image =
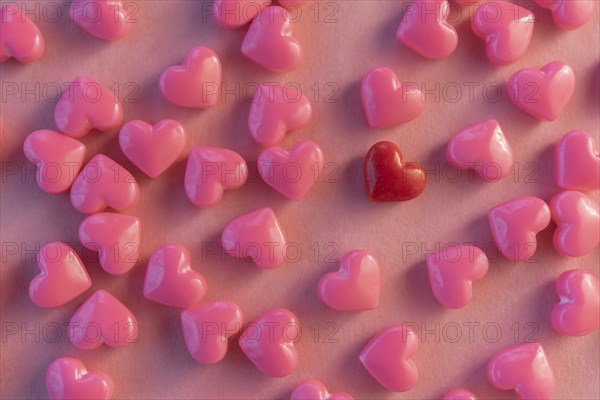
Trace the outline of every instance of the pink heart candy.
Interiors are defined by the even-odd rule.
[[[91,287],[92,282],[81,260],[77,254],[71,247],[64,243],[60,242],[52,242],[43,246],[39,251],[37,255],[37,262],[41,273],[32,280],[29,286],[29,295],[33,303],[40,307],[48,308],[55,307],[65,304],[72,300],[86,291]]]
[[[263,208],[244,215],[235,219],[228,224],[222,232],[221,241],[223,247],[228,254],[239,259],[250,258],[259,268],[274,268],[280,265],[284,260],[284,253],[287,243],[278,220],[272,209],[268,208]]]
[[[542,200],[535,197],[528,196],[510,200],[494,207],[489,211],[488,216],[490,227],[496,243],[503,255],[507,258],[513,261],[523,261],[532,257],[537,249],[536,235],[549,225],[551,218],[550,207]]]
[[[220,60],[214,51],[206,47],[195,47],[188,51],[185,57],[182,65],[177,65],[169,67],[162,72],[159,81],[159,85],[162,96],[171,103],[180,107],[202,109],[215,106],[218,103],[222,72]]]
[[[304,141],[296,143],[289,152],[279,147],[271,147],[264,150],[260,153],[257,163],[260,176],[266,183],[280,193],[292,200],[300,200],[307,194],[314,184],[318,182],[324,166],[322,149],[315,142],[309,141]]]
[[[293,372],[298,364],[298,352],[294,343],[300,338],[300,329],[297,317],[287,309],[273,309],[264,313],[249,325],[242,334],[238,342],[241,349],[257,368],[267,375],[274,377],[281,377],[286,376]]]
[[[299,383],[294,389],[290,397],[290,400],[353,400],[353,398],[350,394],[343,392],[330,393],[322,383],[314,379],[308,379]]]
[[[466,389],[461,388],[457,388],[451,390],[445,394],[442,400],[477,400],[477,399],[473,393]]]
[[[141,120],[135,120],[127,122],[121,129],[119,135],[119,143],[122,150],[129,160],[131,161],[147,175],[154,178],[159,176],[176,161],[183,151],[186,140],[186,133],[182,125],[177,121],[170,119],[166,119],[157,123],[153,126]]]
[[[83,362],[76,358],[70,357],[62,357],[53,361],[48,368],[46,374],[46,386],[49,399],[54,400],[72,399],[87,400],[107,400],[111,398],[114,390],[112,379],[104,373],[100,372],[89,372]]]
[[[526,343],[507,348],[499,352],[489,361],[487,369],[487,374],[489,382],[498,389],[505,390],[515,390],[521,399],[535,399],[542,400],[551,398],[555,385],[554,374],[549,364],[541,344],[537,343]]]
[[[212,13],[213,19],[222,27],[230,29],[234,29],[242,27],[254,19],[258,14],[258,13],[271,4],[271,0],[215,0],[213,4]]]
[[[534,14],[527,9],[507,1],[501,0],[495,0],[481,3],[477,8],[471,23],[472,28],[476,35],[485,40],[487,57],[493,64],[502,65],[508,65],[520,59],[527,51],[532,36],[535,20]]]
[[[557,226],[553,239],[554,247],[560,254],[575,257],[582,256],[590,252],[597,246],[600,241],[600,205],[584,194],[576,191],[566,191],[556,195],[551,199],[550,206],[552,217]]]
[[[487,273],[489,266],[489,262],[485,253],[480,249],[476,247],[467,245],[452,245],[437,253],[427,255],[426,260],[428,274],[431,287],[435,297],[444,306],[450,308],[461,308],[467,305],[471,301],[472,295],[472,281],[482,279]]]
[[[24,142],[23,147],[26,158],[37,166],[36,179],[38,186],[44,191],[48,193],[60,193],[69,189],[83,165],[86,152],[86,146],[78,141],[60,133],[49,130],[38,130],[28,135]]]
[[[137,342],[138,328],[138,323],[133,313],[116,298],[104,290],[98,290],[89,297],[75,312],[69,321],[69,338],[72,344],[80,349],[91,350],[100,347],[103,343],[111,347],[123,347]]]
[[[201,208],[214,206],[221,201],[224,191],[237,189],[243,186],[246,182],[248,175],[248,168],[244,159],[237,153],[228,149],[212,147],[195,147],[191,152],[187,162],[184,185],[187,196],[194,205]]]
[[[135,179],[126,169],[116,162],[103,154],[98,154],[89,161],[76,178],[71,188],[70,197],[72,205],[80,212],[89,214],[99,212],[109,207],[119,211],[130,207],[134,205],[139,201],[140,193],[139,185]]]
[[[596,0],[534,0],[540,7],[550,9],[555,23],[559,28],[569,30],[578,28],[586,23],[590,19],[594,12],[595,4]]]
[[[161,246],[153,252],[148,262],[144,285],[144,296],[150,300],[173,307],[185,308],[198,303],[205,296],[207,289],[207,284],[205,279],[199,272],[192,270],[189,251],[185,247],[178,244],[167,244]]]
[[[402,44],[423,57],[434,59],[445,57],[449,55],[456,49],[458,41],[457,31],[447,22],[450,9],[447,0],[415,0],[407,7],[397,31],[397,38]]]
[[[296,10],[297,8],[303,6],[301,5],[307,1],[305,0],[278,0],[278,3],[283,7]]]
[[[555,61],[544,66],[540,71],[532,68],[525,68],[518,71],[511,76],[508,83],[508,94],[514,104],[519,108],[534,117],[541,120],[553,121],[557,119],[568,103],[573,94],[575,87],[575,76],[572,68],[568,65],[560,61]]]
[[[324,303],[335,310],[344,311],[357,311],[374,309],[379,305],[381,277],[380,267],[376,259],[366,251],[360,250],[354,250],[345,254],[340,261],[340,267],[338,272],[331,272],[324,275],[320,280],[318,286],[318,292],[320,297]]]
[[[59,130],[69,136],[76,138],[83,136],[93,129],[107,131],[118,127],[123,119],[123,107],[113,92],[101,84],[86,77],[80,76],[75,79],[63,93],[55,108],[54,119],[56,125]]]
[[[551,314],[551,319],[552,325],[557,332],[564,335],[575,336],[582,336],[590,333],[597,329],[600,324],[600,284],[598,279],[591,273],[581,269],[577,269],[564,272],[558,278],[555,285],[556,293],[559,298],[559,302],[554,307]]]
[[[263,67],[274,72],[287,72],[295,69],[300,63],[303,57],[303,52],[299,42],[292,36],[292,25],[290,16],[288,12],[285,8],[277,6],[270,6],[263,9],[253,20],[247,32],[242,45],[242,53],[248,58]]]
[[[263,84],[258,87],[254,96],[249,115],[248,122],[249,129],[252,136],[256,142],[264,146],[271,146],[280,142],[288,131],[298,129],[305,126],[310,122],[312,115],[312,107],[310,102],[302,93],[292,86],[285,87],[274,85],[267,85]]]
[[[494,182],[503,178],[508,175],[514,162],[511,148],[507,139],[500,126],[496,120],[488,120],[464,129],[452,137],[446,148],[446,157],[448,162],[463,170],[470,169],[474,169],[481,178],[489,182]]]
[[[554,166],[554,174],[556,185],[564,189],[581,190],[596,190],[600,189],[600,154],[593,137],[586,132],[578,130],[567,132],[557,145],[555,149]]]
[[[78,232],[81,243],[87,248],[99,252],[99,262],[102,268],[108,273],[112,275],[122,275],[129,271],[139,260],[141,234],[141,223],[139,219],[132,216],[113,213],[99,213],[87,217],[81,224]]]
[[[181,324],[187,349],[194,359],[202,364],[209,365],[217,363],[224,358],[228,350],[228,339],[234,336],[240,331],[243,324],[243,315],[239,307],[230,301],[218,300],[201,304],[185,310],[181,313]]]
[[[412,359],[415,355],[418,349],[418,338],[415,332],[404,325],[394,325],[383,330],[373,337],[360,353],[360,361],[374,379],[378,381],[383,387],[391,391],[398,392],[404,392],[410,390],[416,385],[419,375],[417,366]]]
[[[0,62],[8,61],[12,56],[19,61],[25,63],[34,61],[40,58],[43,54],[45,50],[45,43],[44,38],[35,23],[19,10],[18,3],[6,4],[0,9]]]
[[[70,19],[87,32],[103,40],[115,40],[124,36],[129,32],[131,25],[128,13],[121,0],[73,0],[69,10],[69,15]]]

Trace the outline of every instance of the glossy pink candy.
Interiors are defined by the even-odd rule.
[[[144,296],[150,300],[173,307],[187,308],[200,302],[207,292],[207,284],[205,278],[198,272],[192,269],[189,251],[185,247],[178,244],[165,244],[156,249],[150,257],[147,267],[144,285]]]
[[[244,215],[235,219],[228,224],[222,232],[221,241],[224,250],[230,255],[238,259],[250,258],[259,268],[274,268],[282,264],[284,260],[284,250],[287,243],[278,220],[272,209],[268,208],[263,208]]]
[[[360,353],[360,361],[370,374],[385,388],[391,391],[398,392],[404,392],[410,390],[416,385],[419,375],[417,367],[412,359],[415,355],[418,349],[418,338],[415,332],[404,325],[394,325],[383,330],[373,337]]]
[[[123,347],[137,342],[138,328],[138,323],[133,313],[116,298],[105,290],[98,290],[87,299],[76,311],[71,318],[69,324],[69,338],[72,344],[80,349],[91,350],[100,347],[103,343],[111,347]]]
[[[290,397],[290,400],[353,400],[353,398],[350,394],[343,392],[330,393],[322,383],[314,379],[308,379],[299,383],[294,389]]]
[[[164,98],[173,104],[181,107],[202,109],[215,106],[219,99],[219,95],[222,73],[220,60],[214,51],[206,47],[194,47],[186,55],[182,65],[177,65],[169,67],[163,71],[159,79],[159,84],[160,90]]]
[[[75,79],[63,93],[55,108],[54,115],[54,122],[59,130],[69,136],[76,138],[83,136],[93,129],[106,131],[117,128],[123,120],[123,108],[117,97],[110,89],[87,77],[80,76]]]
[[[264,313],[251,323],[243,332],[238,342],[241,349],[257,368],[267,375],[274,377],[285,377],[294,371],[298,364],[299,358],[295,343],[300,337],[300,328],[297,317],[287,309],[273,309]]]
[[[575,86],[575,76],[572,68],[568,65],[560,61],[555,61],[546,65],[540,70],[529,68],[525,68],[518,71],[511,76],[507,85],[509,96],[514,104],[523,111],[540,120],[554,121],[558,118],[560,114],[567,105],[574,92]]]
[[[397,38],[402,44],[423,57],[435,59],[445,57],[449,55],[456,49],[458,41],[457,31],[447,22],[449,11],[449,5],[447,0],[415,0],[407,7],[397,31]]]
[[[488,214],[488,218],[491,230],[498,248],[505,257],[513,261],[523,261],[532,257],[536,251],[537,247],[536,234],[548,226],[551,220],[550,207],[542,200],[535,197],[528,196],[511,200],[496,206],[491,209]]]
[[[552,215],[552,220],[556,223],[557,227],[553,239],[554,247],[560,254],[575,257],[582,256],[589,253],[597,246],[600,241],[600,205],[583,193],[575,191],[565,191],[554,196],[550,202],[550,207]]]
[[[487,374],[489,382],[498,389],[505,390],[515,390],[521,399],[542,400],[551,398],[555,387],[555,381],[553,372],[549,364],[543,349],[539,343],[526,343],[507,348],[499,352],[489,361],[487,369]]]
[[[361,87],[362,95],[363,109],[370,126],[376,128],[383,128],[406,123],[411,121],[418,117],[422,112],[424,108],[424,97],[416,85],[409,83],[401,83],[395,73],[390,69],[386,67],[379,67],[373,69],[366,74],[362,81]]]
[[[559,302],[554,307],[551,314],[551,319],[552,325],[557,332],[564,335],[575,336],[582,336],[590,333],[597,329],[600,324],[600,284],[597,277],[587,271],[579,269],[562,272],[555,284],[556,293],[559,298]]]
[[[267,85],[263,84],[257,88],[249,113],[248,124],[250,133],[255,141],[264,146],[270,146],[275,145],[282,140],[287,132],[301,128],[307,125],[310,121],[312,117],[312,107],[310,101],[301,92],[292,86]]]
[[[125,36],[129,31],[134,18],[130,18],[127,5],[126,8],[121,0],[73,0],[69,10],[69,15],[70,19],[87,32],[103,40],[115,40]]]
[[[245,25],[254,19],[258,13],[271,4],[271,0],[215,0],[213,4],[212,13],[213,18],[221,27],[231,29],[236,29]]]
[[[71,188],[70,197],[72,205],[80,212],[89,214],[99,212],[109,207],[119,211],[126,209],[134,205],[139,201],[140,193],[140,189],[138,184],[134,177],[123,167],[115,161],[102,154],[98,154],[89,161],[76,178]]]
[[[546,8],[551,10],[554,21],[559,28],[568,30],[572,29],[576,29],[585,24],[592,16],[594,11],[596,0],[533,0],[541,7]]]
[[[113,213],[99,213],[87,217],[81,224],[78,232],[81,243],[87,248],[99,252],[99,262],[102,268],[108,273],[112,275],[122,275],[129,271],[138,262],[140,254],[141,224],[139,219],[132,216]]]
[[[29,134],[25,140],[23,146],[24,153],[28,160],[37,165],[36,178],[38,186],[44,191],[48,193],[60,193],[69,189],[83,165],[86,152],[86,148],[84,144],[74,139],[57,132],[49,130],[39,130]]]
[[[472,28],[476,35],[485,40],[487,57],[493,63],[499,65],[508,65],[520,59],[527,51],[532,36],[535,20],[534,14],[529,10],[507,1],[501,0],[494,0],[481,3],[478,7],[471,22]]]
[[[366,251],[360,250],[354,250],[345,254],[340,261],[340,266],[339,271],[326,273],[320,280],[318,286],[318,292],[321,299],[324,303],[335,310],[344,311],[357,311],[374,309],[379,305],[380,297],[381,276],[380,267],[376,259]]]
[[[576,130],[565,134],[555,148],[554,165],[554,175],[556,185],[564,189],[581,190],[596,190],[600,189],[600,153],[593,137],[584,131]]]
[[[264,150],[260,153],[257,163],[260,176],[267,184],[280,193],[290,199],[295,200],[301,200],[319,180],[324,167],[323,152],[316,142],[308,141],[302,141],[297,143],[288,151],[278,147],[271,147]]]
[[[471,301],[472,295],[472,284],[473,280],[481,280],[486,274],[489,267],[489,262],[485,253],[480,249],[476,247],[467,245],[453,245],[445,247],[442,251],[436,253],[427,255],[426,261],[430,284],[434,295],[439,302],[444,306],[450,308],[461,308],[467,305]]]
[[[446,149],[446,157],[449,163],[462,170],[473,169],[483,179],[489,182],[494,182],[503,178],[509,174],[514,162],[512,151],[508,141],[497,121],[492,119],[480,123],[466,128],[455,135],[449,142]]]
[[[228,350],[228,339],[235,336],[241,329],[244,322],[242,312],[238,306],[232,302],[221,300],[217,300],[201,304],[184,310],[181,314],[181,324],[187,349],[194,359],[202,364],[208,365],[217,363],[224,358]]]
[[[152,126],[145,122],[140,120],[135,120],[127,122],[121,129],[119,135],[119,143],[122,150],[129,160],[131,161],[147,175],[153,178],[158,177],[176,161],[183,151],[186,141],[186,133],[182,125],[177,121],[170,119],[165,119]]]
[[[74,250],[66,244],[61,242],[51,242],[43,246],[39,251],[37,255],[37,263],[41,273],[32,280],[29,286],[29,296],[33,303],[40,307],[48,308],[53,307],[57,307],[67,303],[88,290],[91,286],[92,282],[80,258]]]
[[[190,201],[195,205],[202,208],[214,206],[221,201],[224,191],[237,189],[243,186],[246,182],[248,175],[248,168],[244,159],[237,153],[228,149],[213,147],[195,147],[188,158],[184,181],[185,191]]]
[[[451,390],[445,394],[442,400],[477,400],[476,396],[473,393],[466,389],[461,388],[457,388]]]
[[[7,2],[0,10],[0,62],[6,61],[13,57],[22,63],[32,62],[40,58],[43,54],[45,50],[45,43],[44,38],[35,23],[20,11],[17,1],[11,4]]]
[[[53,361],[48,368],[46,374],[46,386],[49,399],[54,400],[72,399],[85,400],[107,400],[111,398],[114,390],[112,379],[104,373],[100,372],[89,372],[83,362],[76,358],[70,357],[62,357]]]
[[[293,70],[299,65],[303,57],[303,52],[299,42],[292,36],[292,24],[290,16],[288,12],[285,8],[277,6],[269,6],[261,11],[252,22],[247,32],[242,45],[242,53],[248,58],[263,67],[274,72],[285,72]]]

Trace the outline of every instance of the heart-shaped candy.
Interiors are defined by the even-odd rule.
[[[36,24],[24,14],[20,12],[19,5],[15,2],[11,3],[7,2],[0,10],[0,62],[4,62],[13,57],[19,61],[25,63],[34,61],[40,58],[43,54],[45,50],[45,42],[43,37]]]
[[[367,193],[369,200],[379,202],[404,201],[412,199],[418,196],[424,191],[426,184],[426,175],[419,165],[413,162],[404,162],[401,151],[396,144],[386,141],[382,141],[377,143],[370,148],[365,158],[364,165],[364,174]]]
[[[86,152],[86,148],[84,144],[63,134],[49,130],[38,130],[28,135],[24,142],[23,147],[26,158],[37,166],[36,179],[38,186],[44,191],[48,193],[60,193],[69,189],[83,165]]]
[[[107,400],[111,398],[113,393],[113,381],[109,376],[101,372],[89,372],[81,360],[71,357],[62,357],[53,361],[48,368],[46,374],[46,386],[49,399],[54,400],[74,399],[83,400]]]
[[[406,9],[397,31],[397,39],[405,46],[424,57],[434,59],[445,57],[449,55],[456,49],[458,41],[458,36],[456,31],[447,21],[450,9],[447,0],[413,0]]]
[[[244,324],[242,311],[237,305],[231,302],[222,300],[218,300],[201,304],[185,310],[181,314],[181,324],[187,349],[194,359],[200,363],[207,365],[214,364],[222,360],[226,355],[228,348],[228,339],[236,335]]]
[[[256,142],[264,146],[271,146],[280,142],[284,137],[287,132],[304,127],[310,122],[312,115],[312,107],[310,102],[296,87],[292,86],[285,87],[274,85],[267,85],[263,84],[259,86],[254,95],[249,115],[248,122],[249,129],[252,136]]]
[[[415,355],[418,349],[418,338],[416,333],[404,325],[394,325],[383,330],[373,337],[360,353],[360,361],[374,379],[378,381],[383,387],[391,391],[398,392],[404,392],[413,388],[416,384],[419,376],[418,369],[415,363],[412,359]]]
[[[141,120],[135,120],[127,122],[121,129],[119,135],[119,143],[122,150],[129,160],[131,161],[147,175],[153,178],[160,176],[163,172],[173,164],[181,154],[185,146],[186,138],[186,133],[182,125],[177,121],[170,119],[166,119],[157,123],[153,126]]]
[[[76,138],[83,136],[93,129],[107,131],[116,128],[121,124],[124,114],[122,105],[112,91],[99,83],[87,77],[80,76],[75,79],[63,93],[55,108],[54,115],[54,122],[59,130],[69,136]]]
[[[381,277],[380,267],[376,259],[366,251],[360,250],[354,250],[345,254],[340,261],[340,267],[338,272],[331,272],[324,275],[320,280],[318,286],[318,293],[323,302],[333,309],[341,311],[357,311],[374,309],[378,306],[380,298],[380,285]]]
[[[550,224],[551,217],[550,208],[544,201],[536,197],[526,196],[527,197],[516,198],[491,208],[488,214],[489,225],[496,243],[503,255],[507,258],[513,261],[523,261],[532,257],[536,251],[537,247],[536,235]]]
[[[591,17],[593,15],[596,1],[594,0],[534,0],[540,7],[552,10],[552,16],[555,23],[559,28],[569,30],[578,28],[585,24]]]
[[[253,20],[247,32],[242,45],[242,52],[246,57],[265,68],[274,72],[285,72],[293,70],[299,65],[303,57],[303,52],[299,42],[292,36],[292,24],[290,16],[288,12],[285,8],[278,6],[270,6],[263,9]]]
[[[289,375],[298,366],[298,352],[294,344],[300,337],[300,328],[297,317],[287,309],[273,309],[266,312],[249,324],[240,337],[238,342],[241,349],[257,368],[267,375],[274,377],[281,377]]]
[[[144,284],[144,297],[159,303],[174,307],[186,308],[198,303],[205,296],[207,289],[207,284],[205,279],[199,272],[192,270],[189,251],[184,247],[178,244],[165,244],[156,249],[149,259]]]
[[[514,162],[511,148],[500,126],[496,120],[488,120],[464,129],[452,137],[446,148],[446,157],[448,162],[463,170],[470,169],[474,169],[481,178],[489,182],[494,182],[503,178],[508,175]]]
[[[139,185],[135,179],[126,169],[116,162],[103,154],[98,154],[89,161],[76,178],[71,188],[70,197],[72,205],[80,212],[89,214],[99,212],[108,207],[121,211],[134,205],[138,202],[140,195]]]
[[[554,168],[554,174],[556,185],[564,189],[581,190],[596,190],[600,189],[600,154],[593,137],[586,132],[577,130],[566,133],[557,145],[555,149]]]
[[[493,64],[502,65],[508,65],[520,59],[527,51],[532,36],[535,20],[534,14],[529,10],[507,1],[501,0],[491,0],[478,5],[471,23],[472,28],[476,35],[485,40],[487,57]]]
[[[361,85],[363,108],[370,126],[376,128],[383,128],[406,123],[415,119],[421,114],[424,108],[424,98],[421,92],[415,84],[407,83],[401,83],[394,72],[390,69],[386,67],[379,67],[369,71],[363,79]]]
[[[69,338],[72,344],[80,349],[87,350],[96,349],[104,343],[111,347],[123,347],[137,342],[138,324],[134,314],[116,298],[104,290],[98,290],[85,301],[72,316],[69,323]]]
[[[33,303],[40,307],[50,308],[59,306],[67,303],[88,290],[91,286],[92,282],[80,258],[74,250],[66,244],[61,242],[52,242],[43,246],[39,251],[37,255],[37,263],[41,273],[32,280],[29,286],[29,295]]]
[[[519,108],[534,117],[541,120],[553,121],[557,119],[568,103],[573,94],[575,87],[575,76],[572,68],[568,65],[560,61],[555,61],[544,66],[540,71],[532,68],[525,68],[518,71],[511,76],[508,83],[508,94],[514,104]]]
[[[78,232],[81,243],[87,248],[99,252],[99,262],[102,268],[108,273],[112,275],[122,275],[129,271],[139,261],[141,233],[141,223],[139,219],[132,216],[113,213],[99,213],[87,217],[81,224]]]
[[[228,224],[222,232],[221,241],[222,245],[226,252],[237,259],[250,258],[259,268],[274,268],[280,265],[284,260],[285,248],[287,243],[278,220],[272,209],[268,208],[264,208],[249,213],[235,219]]]
[[[271,0],[215,0],[213,4],[212,13],[213,19],[222,27],[229,29],[234,29],[242,27],[254,19],[258,13],[271,4]]]
[[[466,389],[461,388],[457,388],[451,390],[445,394],[442,400],[477,400],[477,399],[473,393]]]
[[[552,325],[556,331],[564,335],[575,336],[582,336],[590,333],[597,329],[600,324],[600,284],[598,279],[591,273],[581,269],[577,269],[564,272],[558,278],[555,285],[556,293],[559,298],[559,302],[554,307],[551,314],[551,319]]]
[[[161,93],[169,102],[180,107],[201,109],[215,106],[219,98],[222,72],[220,60],[214,51],[206,47],[194,47],[186,55],[182,65],[177,65],[169,67],[162,72],[159,81],[159,85]]]
[[[244,159],[237,153],[228,149],[212,147],[195,147],[191,152],[187,162],[184,185],[187,196],[194,205],[201,208],[214,206],[221,201],[224,191],[238,189],[244,185],[248,176],[248,168]]]
[[[130,31],[131,23],[128,13],[121,0],[73,0],[69,10],[69,15],[70,19],[87,32],[103,40],[116,40],[126,35]]]
[[[497,353],[488,363],[487,372],[488,379],[491,384],[501,390],[515,390],[521,399],[542,400],[551,398],[555,385],[555,381],[553,372],[549,364],[541,344],[537,343],[526,343],[507,348]]]
[[[353,400],[353,398],[350,394],[343,392],[330,393],[322,383],[314,379],[308,379],[299,383],[294,389],[290,397],[290,400]]]
[[[550,208],[553,220],[557,226],[553,239],[554,247],[560,254],[575,257],[582,256],[590,252],[597,246],[600,241],[600,205],[583,193],[575,191],[566,191],[556,195],[551,199]]]
[[[257,163],[260,176],[267,184],[285,196],[293,200],[300,200],[307,194],[314,184],[318,182],[324,166],[322,149],[315,142],[309,141],[304,141],[296,143],[289,152],[279,147],[271,147],[264,150],[260,153]]]

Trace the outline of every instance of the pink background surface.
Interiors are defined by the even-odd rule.
[[[555,27],[548,12],[540,9],[529,51],[524,58],[509,67],[494,67],[485,59],[484,44],[471,33],[467,13],[453,22],[459,34],[459,47],[449,58],[437,61],[422,59],[395,41],[395,32],[403,11],[400,1],[357,1],[321,2],[311,9],[305,6],[294,30],[307,55],[300,69],[288,74],[271,74],[245,59],[239,51],[245,30],[225,31],[203,12],[211,2],[177,1],[138,1],[137,20],[128,36],[114,43],[99,41],[68,21],[66,2],[60,2],[63,17],[56,23],[43,18],[38,24],[48,43],[42,60],[26,66],[12,61],[2,64],[2,81],[33,89],[42,97],[20,93],[3,99],[1,220],[2,224],[1,311],[2,322],[1,395],[6,398],[45,398],[45,370],[54,358],[70,355],[81,358],[90,370],[102,370],[114,378],[116,398],[286,398],[298,381],[314,376],[333,390],[344,390],[359,398],[439,398],[452,387],[465,386],[481,398],[514,398],[515,394],[494,389],[487,381],[484,368],[492,355],[502,348],[525,341],[527,335],[542,342],[557,378],[556,398],[600,398],[599,331],[582,338],[560,337],[550,326],[549,315],[555,300],[553,282],[566,269],[585,268],[599,274],[600,248],[581,258],[560,257],[552,247],[553,224],[540,234],[536,262],[516,264],[498,257],[486,219],[488,208],[517,196],[536,195],[548,201],[558,190],[552,179],[553,145],[570,129],[585,129],[599,139],[599,13],[581,29],[567,33]],[[149,179],[131,165],[118,148],[117,132],[91,133],[82,139],[88,148],[88,158],[101,151],[129,168],[140,181],[143,195],[138,206],[126,211],[143,219],[142,262],[124,277],[111,277],[101,270],[95,258],[84,258],[95,289],[109,289],[135,313],[139,322],[139,342],[126,348],[80,351],[69,343],[65,323],[92,291],[55,310],[35,308],[27,296],[27,286],[38,271],[33,254],[8,254],[6,250],[15,243],[25,252],[50,241],[77,242],[77,228],[84,217],[72,208],[67,194],[53,196],[40,191],[21,149],[26,134],[38,129],[53,129],[54,88],[83,73],[109,86],[117,84],[122,101],[132,88],[140,88],[125,105],[125,120],[143,119],[153,123],[164,118],[176,118],[187,128],[189,139],[185,154],[195,145],[223,146],[239,152],[248,162],[255,162],[261,148],[251,140],[246,124],[250,101],[228,93],[217,108],[202,111],[180,109],[167,103],[159,94],[157,79],[163,68],[180,62],[189,48],[200,45],[212,47],[222,59],[224,86],[231,91],[265,81],[298,83],[314,104],[314,118],[310,126],[287,136],[282,146],[288,148],[299,139],[317,140],[330,164],[331,182],[318,183],[304,200],[296,203],[285,199],[259,180],[226,195],[218,207],[198,210],[187,200],[183,189],[184,157],[156,181]],[[190,248],[194,268],[202,272],[210,285],[206,300],[224,298],[240,304],[248,322],[273,307],[287,307],[297,315],[304,333],[298,343],[300,366],[288,377],[276,379],[261,374],[234,344],[222,363],[208,367],[197,364],[186,351],[179,322],[179,311],[152,303],[142,296],[145,263],[154,248],[166,242],[178,242]],[[402,81],[423,82],[430,90],[454,81],[464,89],[457,103],[429,94],[424,114],[409,124],[385,130],[370,130],[363,115],[359,87],[362,75],[375,66],[391,66]],[[538,122],[512,105],[505,91],[498,102],[486,101],[480,88],[493,81],[502,87],[513,72],[522,67],[540,67],[558,58],[573,66],[578,80],[575,93],[566,110],[555,123]],[[207,245],[217,249],[223,225],[238,215],[266,206],[274,208],[290,242],[295,242],[302,251],[300,259],[268,272],[221,254],[207,254]],[[453,170],[445,170],[444,146],[458,129],[488,118],[497,118],[511,143],[519,166],[504,181],[491,184],[465,176],[453,183]],[[400,322],[416,323],[439,333],[422,336],[416,360],[421,376],[416,388],[406,394],[393,394],[380,387],[361,366],[357,355],[370,338],[383,327]],[[473,302],[462,310],[445,310],[435,300],[429,288],[424,261],[425,251],[450,242],[474,242],[485,247],[493,262],[487,276],[476,285]],[[381,305],[373,312],[341,313],[326,308],[316,296],[316,284],[323,273],[337,268],[333,260],[355,247],[368,250],[380,260],[383,279]],[[363,187],[362,160],[369,147],[380,139],[397,142],[408,160],[422,162],[431,170],[425,194],[407,203],[377,204],[368,202]],[[484,332],[484,324],[497,324],[503,332],[496,342],[493,326]],[[334,103],[323,101],[330,88],[338,88]],[[480,83],[470,100],[465,82]],[[50,344],[56,332],[51,323],[62,325],[59,340]],[[458,324],[462,337],[453,344],[454,324]],[[324,340],[334,326],[336,344]],[[334,10],[336,22],[326,24],[325,17]],[[405,251],[414,245],[424,248],[416,254]],[[29,8],[42,7],[45,2],[26,2]],[[8,326],[19,329],[15,335],[7,335]],[[466,324],[474,324],[472,339]],[[598,191],[590,194],[598,202]]]

